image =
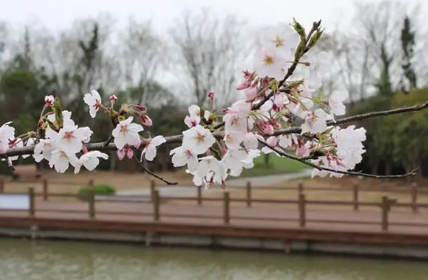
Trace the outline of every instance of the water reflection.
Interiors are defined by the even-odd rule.
[[[292,256],[288,256],[281,254],[274,254],[247,252],[234,252],[161,248],[146,248],[142,245],[121,245],[68,242],[29,241],[2,239],[0,243],[0,280],[132,280],[136,279],[153,280],[183,280],[260,280],[393,280],[428,280],[428,264],[424,262],[418,262],[370,260],[345,258]]]

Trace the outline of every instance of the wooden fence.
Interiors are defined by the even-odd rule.
[[[130,198],[117,197],[113,196],[106,201],[98,201],[93,190],[94,180],[88,180],[89,194],[85,195],[58,193],[49,193],[49,182],[44,179],[42,192],[36,192],[33,186],[27,189],[30,203],[28,211],[29,217],[35,217],[36,213],[42,212],[71,213],[81,213],[85,218],[94,219],[99,215],[105,215],[109,214],[148,217],[152,220],[158,222],[165,218],[181,218],[216,219],[221,220],[224,225],[230,224],[232,220],[251,220],[283,222],[296,222],[301,229],[307,227],[308,223],[351,224],[372,225],[380,228],[385,232],[392,226],[404,226],[422,228],[428,233],[428,222],[420,223],[401,221],[390,221],[390,215],[392,208],[403,209],[408,209],[415,215],[428,215],[419,213],[419,209],[428,209],[428,203],[418,203],[418,195],[428,194],[427,190],[421,190],[415,184],[407,190],[391,189],[377,189],[355,185],[350,188],[309,188],[300,183],[295,187],[252,187],[249,182],[245,187],[245,198],[233,198],[228,191],[223,192],[221,197],[204,197],[202,188],[196,188],[195,195],[182,197],[161,195],[154,183],[151,184],[149,196],[142,196]],[[308,209],[310,205],[335,206],[345,206],[356,212],[363,206],[380,209],[377,221],[367,221],[319,219],[308,219]],[[254,208],[255,204],[290,205],[294,206],[298,214],[298,218],[284,217],[267,217],[233,216],[234,203],[244,204],[246,208]],[[206,202],[216,202],[221,210],[221,215],[200,214],[160,213],[163,206],[174,201],[186,201],[190,207],[197,209],[204,206]],[[75,204],[87,204],[87,210],[77,209],[37,209],[36,204],[36,198],[49,203],[50,198],[57,197],[76,198]],[[307,199],[306,193],[316,191],[340,191],[352,193],[352,201],[330,200],[313,200]],[[359,196],[363,192],[401,193],[410,195],[412,201],[406,202],[399,202],[384,195],[376,202],[360,201]],[[257,199],[252,196],[255,189],[259,189],[275,191],[296,191],[296,199]],[[146,205],[146,211],[123,211],[97,210],[97,203],[111,203],[137,204]],[[4,191],[4,182],[0,181],[0,190]],[[12,192],[3,192],[7,194],[13,194]],[[275,209],[277,213],[282,209]]]

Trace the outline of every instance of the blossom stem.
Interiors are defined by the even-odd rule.
[[[360,172],[348,171],[342,171],[329,168],[325,167],[319,166],[308,161],[307,160],[312,158],[308,157],[302,158],[286,153],[275,147],[270,146],[269,144],[264,141],[260,140],[259,141],[260,143],[267,147],[271,149],[280,155],[300,162],[311,167],[316,169],[335,173],[347,175],[359,176],[379,179],[388,178],[405,178],[416,175],[416,173],[417,169],[414,170],[408,173],[396,175],[383,175],[369,174]]]

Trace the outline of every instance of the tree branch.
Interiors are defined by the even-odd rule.
[[[308,161],[306,160],[309,158],[300,158],[296,156],[292,155],[289,154],[276,148],[271,146],[267,143],[265,141],[259,140],[260,143],[267,147],[271,149],[275,152],[280,155],[300,162],[304,164],[317,169],[321,171],[326,171],[340,174],[356,176],[360,176],[364,177],[380,179],[387,178],[405,178],[416,175],[416,173],[417,169],[405,174],[395,175],[381,175],[369,174],[360,172],[348,171],[342,171],[324,167],[319,166]]]
[[[176,185],[179,183],[177,182],[170,182],[158,175],[147,169],[144,165],[137,157],[135,154],[136,154],[136,151],[134,151],[134,156],[133,156],[135,160],[140,166],[146,172],[152,176],[160,180],[168,185]]]
[[[373,112],[355,115],[339,119],[335,121],[331,120],[327,121],[328,126],[346,123],[348,122],[367,119],[375,117],[385,116],[404,113],[411,112],[420,111],[428,108],[428,101],[422,104],[405,107],[398,108],[389,110]],[[301,133],[301,127],[290,127],[284,129],[276,130],[273,135],[276,136],[286,134],[297,133]]]

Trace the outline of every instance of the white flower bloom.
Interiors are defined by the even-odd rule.
[[[261,155],[261,151],[257,149],[251,149],[253,150],[249,150],[247,155],[246,158],[241,161],[242,166],[247,169],[253,168],[254,166],[254,162],[253,162],[255,158],[259,157]]]
[[[261,37],[263,45],[272,48],[278,48],[279,50],[284,56],[287,55],[291,61],[293,52],[297,47],[300,41],[300,36],[293,30],[291,26],[282,24],[276,28],[266,28],[262,33],[262,37]]]
[[[116,146],[120,151],[125,145],[134,146],[141,143],[141,139],[139,133],[145,129],[141,125],[134,123],[132,123],[133,117],[128,117],[127,119],[119,122],[116,127],[112,132],[114,138],[114,142]]]
[[[85,143],[89,143],[90,141],[91,135],[92,137],[93,131],[88,127],[83,127],[79,128],[79,129],[82,134],[83,138],[82,142]]]
[[[225,169],[229,169],[231,170],[230,175],[233,176],[237,177],[238,176],[242,173],[243,167],[242,161],[247,158],[247,154],[244,150],[236,149],[229,149],[224,156],[221,162],[222,162]]]
[[[345,115],[346,111],[346,106],[342,103],[348,98],[349,94],[347,91],[343,90],[336,90],[330,95],[329,99],[328,104],[332,113],[338,116]]]
[[[198,164],[198,159],[196,155],[189,149],[187,149],[182,146],[180,146],[170,151],[170,155],[172,155],[172,162],[174,167],[178,167],[183,166],[187,164],[187,166],[190,171],[191,172],[195,172],[197,168]]]
[[[249,132],[248,134],[247,132],[243,141],[244,146],[248,149],[257,149],[259,144],[258,139],[258,138],[256,135],[256,134]]]
[[[200,125],[191,128],[183,132],[183,147],[187,148],[197,155],[205,153],[215,142],[215,139],[211,132]]]
[[[226,132],[224,139],[226,146],[230,149],[237,149],[240,145],[244,139],[246,134],[240,131],[230,131]]]
[[[60,173],[65,173],[65,171],[69,168],[70,164],[74,167],[80,169],[81,163],[75,154],[69,154],[59,149],[53,150],[49,161],[49,165],[52,169],[53,166],[57,172]]]
[[[156,156],[156,151],[157,153],[156,147],[166,142],[166,139],[162,136],[157,136],[149,140],[142,152],[140,159],[141,162],[144,154],[146,159],[147,160],[152,161]]]
[[[184,122],[189,128],[196,127],[194,126],[199,125],[200,121],[201,120],[199,116],[194,115],[192,116],[186,116]]]
[[[9,147],[9,140],[13,140],[15,137],[15,128],[14,128],[8,125],[12,123],[13,122],[7,122],[0,127],[0,153],[5,153]]]
[[[50,161],[52,154],[52,150],[56,149],[54,140],[50,139],[40,139],[39,143],[36,144],[34,150],[33,157],[37,163],[45,159],[48,161]]]
[[[74,154],[80,151],[83,147],[83,141],[87,139],[87,130],[80,128],[76,125],[72,126],[66,124],[58,133],[58,137],[56,142],[56,146],[68,154]]]
[[[254,61],[254,70],[258,76],[263,77],[267,76],[275,79],[279,81],[283,78],[285,74],[284,67],[286,67],[287,60],[282,56],[281,56],[276,48],[263,48],[256,53]]]
[[[94,118],[95,118],[96,114],[101,106],[101,98],[99,94],[96,90],[91,90],[91,92],[84,95],[84,101],[89,107],[89,112],[91,117]]]
[[[224,181],[226,177],[226,170],[222,163],[212,156],[208,156],[200,159],[196,173],[198,176],[203,178],[206,177],[206,179],[211,180],[215,183],[219,184],[223,184]]]
[[[82,155],[79,160],[80,164],[76,163],[75,169],[74,173],[76,174],[79,173],[81,165],[83,165],[87,170],[92,171],[98,166],[100,162],[99,158],[105,159],[106,160],[108,159],[108,155],[104,153],[97,151],[91,151]]]
[[[322,109],[317,109],[313,112],[306,112],[305,123],[304,122],[301,126],[302,132],[301,131],[302,134],[307,132],[314,133],[319,133],[324,132],[327,128],[326,120],[328,116]]]
[[[270,146],[268,147],[266,146],[261,149],[261,152],[265,153],[263,154],[268,154],[273,152],[274,153],[278,156],[281,156],[278,154],[273,150],[270,147],[276,148],[278,144],[279,140],[276,136],[270,136],[266,141],[266,143]]]
[[[330,54],[324,51],[321,51],[313,57],[310,61],[309,72],[307,81],[307,85],[311,88],[313,89],[317,89],[321,87],[322,85],[322,77],[331,70],[332,66],[332,58]]]
[[[246,134],[247,128],[247,119],[251,110],[251,104],[245,100],[241,100],[236,102],[230,107],[226,109],[226,113],[223,117],[223,121],[225,122],[225,131],[240,131]]]

